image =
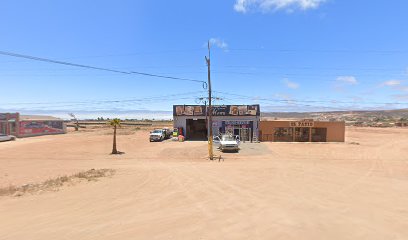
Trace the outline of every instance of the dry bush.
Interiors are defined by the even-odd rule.
[[[92,169],[87,171],[77,173],[73,175],[67,176],[63,176],[52,179],[49,179],[41,183],[35,184],[26,184],[18,187],[14,186],[4,187],[6,188],[0,188],[0,196],[21,196],[28,193],[38,193],[44,191],[56,191],[65,184],[73,184],[84,180],[91,181],[97,181],[99,178],[112,176],[116,171],[112,169]]]

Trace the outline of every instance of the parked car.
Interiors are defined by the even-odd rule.
[[[214,145],[218,147],[222,152],[227,151],[233,151],[238,152],[240,148],[239,149],[240,141],[239,136],[225,135],[220,136],[222,137],[215,136],[213,139],[213,141]]]
[[[10,135],[0,134],[0,142],[7,141],[12,141],[16,140],[16,137],[12,135]]]
[[[161,141],[165,139],[165,134],[163,129],[155,129],[154,131],[150,132],[149,138],[150,140],[150,142],[157,141]]]

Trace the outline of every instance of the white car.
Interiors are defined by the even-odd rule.
[[[213,139],[213,141],[214,145],[218,147],[222,152],[227,151],[233,151],[238,152],[240,148],[239,149],[240,141],[239,136],[223,135],[221,137],[215,136]]]
[[[154,131],[150,132],[149,138],[150,142],[157,141],[163,141],[165,138],[165,134],[163,130],[164,129],[155,129]]]
[[[12,135],[10,135],[0,134],[0,142],[7,141],[11,141],[16,140],[16,137]]]

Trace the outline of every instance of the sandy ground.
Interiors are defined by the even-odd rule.
[[[66,187],[57,192],[47,192],[19,197],[6,196],[0,198],[0,239],[221,239],[408,239],[408,129],[347,128],[347,143],[310,144],[304,143],[276,143],[244,144],[241,153],[222,154],[224,162],[206,160],[206,142],[174,142],[148,143],[148,131],[122,131],[118,138],[118,148],[126,153],[118,156],[110,155],[112,136],[105,130],[21,139],[14,142],[0,143],[0,187],[40,182],[47,179],[97,168],[111,168],[117,171],[113,177]]]

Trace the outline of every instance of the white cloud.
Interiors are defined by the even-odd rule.
[[[353,76],[340,76],[336,78],[336,81],[347,84],[354,85],[358,84],[358,83],[357,79]]]
[[[404,83],[407,81],[397,80],[388,80],[390,81],[386,81],[381,84],[381,87],[389,87],[400,92],[408,92],[408,86]],[[405,96],[407,95],[403,95],[401,96]]]
[[[228,45],[224,40],[217,38],[210,38],[209,42],[211,46],[215,46],[224,50],[228,50]],[[205,45],[207,45],[206,43]]]
[[[318,8],[322,3],[326,2],[326,0],[236,0],[234,6],[234,10],[241,13],[245,13],[251,10],[259,10],[265,12],[272,11],[285,10],[289,12],[292,12],[297,9],[303,10],[314,9]]]
[[[272,96],[275,98],[277,98],[285,100],[290,100],[292,99],[291,95],[287,94],[283,94],[277,93]]]
[[[390,80],[385,82],[384,83],[383,81],[382,86],[386,86],[393,87],[400,86],[402,83],[402,81],[398,80]]]
[[[243,13],[247,12],[247,7],[246,5],[248,4],[246,0],[237,0],[234,6],[234,10],[238,12],[242,12]]]
[[[408,94],[395,94],[397,95],[393,95],[392,97],[397,100],[400,101],[408,101]]]
[[[298,89],[300,86],[298,83],[292,82],[287,79],[284,79],[283,81],[286,86],[291,89]]]

